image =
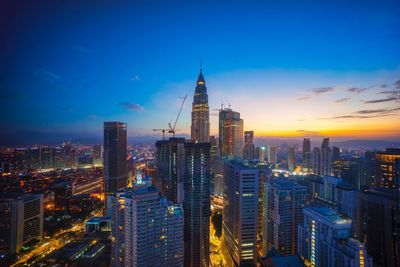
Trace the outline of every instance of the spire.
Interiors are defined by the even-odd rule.
[[[202,62],[200,62],[200,73],[197,80],[197,84],[200,85],[204,85],[205,83],[205,82],[202,71],[203,67],[202,66]]]

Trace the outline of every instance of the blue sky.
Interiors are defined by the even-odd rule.
[[[245,121],[245,128],[254,129],[262,136],[294,135],[306,131],[311,134],[330,134],[354,137],[354,129],[361,129],[359,135],[374,130],[377,137],[390,138],[399,134],[399,96],[396,81],[400,80],[400,1],[283,1],[278,4],[273,1],[240,3],[227,1],[183,2],[144,1],[112,3],[44,1],[29,3],[3,1],[0,7],[0,77],[2,124],[2,132],[29,131],[76,133],[101,135],[103,120],[119,120],[127,122],[131,136],[154,134],[150,129],[166,127],[168,122],[174,119],[180,104],[179,96],[188,95],[182,118],[177,127],[183,134],[190,131],[190,106],[201,59],[210,97],[211,109],[217,109],[222,101],[241,113]],[[382,117],[357,118],[355,114],[378,114]],[[215,111],[212,111],[212,132],[216,132]],[[333,88],[320,94],[314,88]],[[360,92],[352,92],[349,88],[361,88]],[[386,100],[372,104],[367,101]],[[396,91],[390,95],[381,92]]]

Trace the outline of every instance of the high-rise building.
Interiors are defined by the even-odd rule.
[[[395,164],[396,160],[400,160],[400,148],[390,148],[383,152],[376,152],[375,156],[376,160],[376,173],[375,180],[374,184],[379,187],[384,188],[392,188],[390,189],[396,188],[398,189],[400,185],[400,178],[395,176]]]
[[[58,146],[53,149],[53,168],[58,169],[64,168],[64,161],[65,157],[63,147],[59,146]]]
[[[351,220],[341,216],[330,208],[324,207],[309,207],[304,209],[304,223],[298,225],[298,254],[303,259],[306,266],[356,266],[373,267],[372,258],[367,255],[366,246],[357,240],[351,237]]]
[[[23,147],[19,148],[15,148],[15,156],[14,154],[15,162],[15,169],[19,171],[27,171],[28,169],[28,149]]]
[[[182,206],[178,204],[169,205],[166,197],[161,196],[157,188],[146,184],[142,185],[137,185],[132,189],[125,190],[125,192],[115,196],[113,208],[112,227],[113,240],[112,247],[112,266],[183,266],[183,254],[184,250],[183,235],[183,213]]]
[[[184,190],[183,183],[184,185],[185,155],[185,151],[184,147],[185,139],[183,138],[174,138],[176,137],[165,140],[161,140],[156,142],[156,167],[157,185],[160,190],[162,195],[166,196],[168,200],[174,203],[182,203],[184,198]]]
[[[312,169],[311,154],[312,156],[311,149],[311,144],[310,139],[306,138],[303,140],[302,159],[302,168],[303,172],[308,173],[310,173]]]
[[[218,145],[216,136],[210,136],[211,149],[210,150],[210,168],[211,176],[210,180],[211,186],[210,191],[211,195],[215,195],[215,191],[216,183],[215,181],[219,179],[218,175],[222,175],[221,174],[219,166],[220,162],[218,152]],[[218,183],[217,185],[217,191],[218,189]]]
[[[246,166],[242,163],[237,161],[230,161],[225,164],[224,173],[224,198],[223,221],[222,227],[223,229],[223,242],[222,246],[228,266],[256,266],[257,258],[257,235],[258,193],[259,173],[258,168]]]
[[[48,169],[53,168],[53,149],[50,147],[42,147],[41,150],[41,168],[44,169]]]
[[[36,170],[40,169],[41,165],[40,152],[40,147],[32,147],[30,148],[29,149],[29,169],[32,170]]]
[[[106,192],[109,193],[117,192],[118,190],[123,189],[127,186],[127,161],[126,163],[127,155],[127,124],[119,122],[104,122],[104,167],[105,189]]]
[[[293,147],[289,147],[288,150],[287,160],[288,164],[288,169],[291,173],[292,172],[295,170],[295,148]]]
[[[388,190],[382,190],[368,189],[370,190],[359,191],[357,192],[356,215],[355,225],[356,233],[356,237],[361,241],[366,243],[368,254],[372,256],[376,266],[400,266],[400,242],[399,227],[400,217],[398,199],[395,192],[388,192]]]
[[[268,152],[267,150],[268,154],[268,163],[273,165],[277,163],[277,147],[272,145],[268,145]]]
[[[203,75],[202,70],[202,66],[200,69],[200,73],[197,80],[197,84],[195,90],[192,106],[191,136],[191,140],[194,142],[198,142],[202,143],[209,142],[210,134],[209,111],[207,89]]]
[[[263,235],[264,237],[262,246],[264,257],[273,246],[276,249],[283,255],[294,255],[297,251],[297,225],[303,221],[303,209],[307,202],[307,188],[304,186],[282,178],[272,180],[266,184],[265,203],[263,217],[264,215]]]
[[[184,221],[185,259],[184,266],[193,267],[197,266],[204,267],[209,266],[210,261],[209,258],[210,246],[209,241],[210,205],[210,143],[195,143],[189,142],[185,144],[185,166],[184,189],[185,198],[183,203],[184,213]]]
[[[30,194],[26,193],[0,193],[0,252],[18,253],[23,245],[34,239],[41,240],[43,233],[43,195]]]
[[[321,162],[321,149],[319,147],[315,147],[313,151],[312,164],[312,166],[313,174],[318,175],[322,175]]]
[[[93,155],[92,153],[93,159],[93,164],[100,165],[98,164],[102,164],[102,156],[103,158],[102,153],[103,155],[102,146],[100,145],[94,145],[93,148]]]
[[[375,182],[376,168],[376,164],[375,153],[377,152],[370,151],[366,151],[364,155],[364,159],[365,181],[365,185],[370,185]]]
[[[258,154],[259,162],[264,163],[265,161],[265,154],[266,150],[265,146],[261,146],[258,151],[260,152]]]
[[[236,112],[229,108],[219,110],[219,139],[220,153],[221,157],[229,157],[231,158],[236,157],[243,158],[243,121],[240,117],[240,113]]]
[[[243,154],[243,158],[247,160],[254,160],[255,156],[254,136],[254,131],[245,131],[244,134],[244,143]]]
[[[321,147],[321,175],[331,175],[332,161],[332,150],[329,146],[329,138],[324,138]]]

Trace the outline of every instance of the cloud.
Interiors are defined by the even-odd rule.
[[[312,92],[316,95],[318,95],[333,91],[335,89],[332,87],[318,87],[320,88],[316,88],[309,90]]]
[[[56,73],[49,71],[43,68],[41,68],[36,72],[36,76],[42,79],[52,83],[58,82],[62,80],[61,76]]]
[[[130,79],[130,80],[135,81],[140,81],[140,77],[137,75],[133,75]]]
[[[347,91],[349,92],[356,93],[358,94],[363,92],[367,90],[367,88],[362,88],[354,87],[350,87],[352,88],[348,88]]]
[[[394,101],[400,99],[397,97],[388,97],[390,98],[378,99],[365,101],[363,102],[369,104],[378,103],[389,102]]]
[[[306,100],[311,98],[308,96],[303,96],[305,97],[301,97],[297,98],[297,101],[301,101]]]
[[[387,88],[388,87],[387,84],[383,84],[379,87],[383,88]]]
[[[127,102],[120,103],[120,105],[125,109],[129,111],[138,112],[140,112],[144,110],[144,106],[143,108],[140,104]]]
[[[390,109],[373,109],[361,110],[354,112],[350,115],[344,115],[336,116],[328,118],[326,119],[366,119],[370,118],[383,117],[397,115],[398,113],[396,112],[400,111],[400,108],[392,108]]]
[[[396,88],[400,88],[400,80],[398,80],[392,85],[395,85]]]
[[[295,132],[301,135],[308,136],[319,136],[321,135],[320,132],[316,131],[300,130],[298,130]]]
[[[334,102],[337,103],[343,103],[347,102],[352,98],[348,97],[347,98],[343,98],[335,100]]]
[[[72,49],[77,52],[85,54],[90,53],[94,52],[93,51],[87,48],[80,46],[73,46]]]

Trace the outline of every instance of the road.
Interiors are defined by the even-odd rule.
[[[221,241],[215,234],[215,230],[212,222],[210,218],[210,262],[213,267],[225,266],[225,261],[222,254],[221,245]]]
[[[44,239],[40,245],[36,248],[28,253],[21,256],[16,263],[15,263],[10,267],[18,266],[22,266],[27,263],[28,260],[37,257],[38,259],[42,259],[49,254],[54,251],[61,248],[65,245],[73,240],[71,237],[67,238],[62,237],[67,233],[75,233],[84,231],[86,221],[81,223],[75,224],[71,227],[67,229],[62,230],[54,235],[49,239]],[[102,211],[97,212],[91,214],[94,216],[102,216]]]

